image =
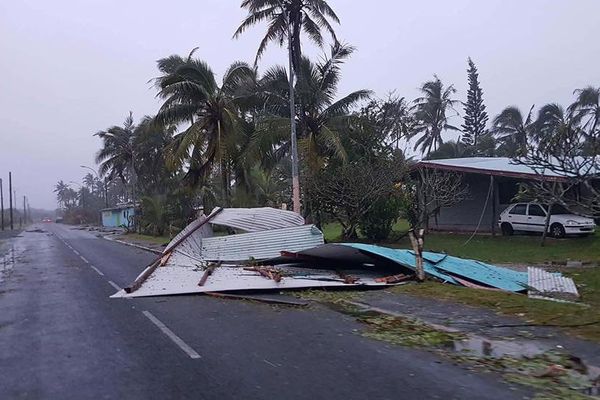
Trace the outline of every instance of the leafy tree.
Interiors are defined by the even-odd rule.
[[[498,115],[494,118],[493,123],[492,134],[496,136],[501,143],[500,148],[501,153],[506,156],[514,157],[524,153],[534,128],[532,116],[533,105],[525,118],[519,109],[515,106],[511,106],[506,108]]]
[[[568,108],[569,117],[582,126],[582,128],[588,130],[593,133],[600,127],[600,88],[596,88],[590,86],[575,91],[576,99]]]
[[[483,101],[483,92],[480,86],[478,70],[471,58],[468,58],[468,78],[469,88],[467,94],[467,100],[464,104],[464,122],[462,126],[462,140],[466,145],[477,147],[479,137],[485,133],[488,116],[485,105]]]
[[[239,37],[247,28],[265,21],[268,25],[267,31],[258,48],[255,64],[261,58],[269,43],[275,42],[282,46],[286,40],[291,43],[291,55],[294,71],[298,74],[302,58],[301,33],[304,32],[315,45],[322,47],[324,42],[321,30],[324,29],[337,41],[335,33],[328,18],[339,24],[339,18],[325,0],[242,0],[241,7],[248,10],[248,15],[234,33],[234,38]]]
[[[367,90],[358,90],[336,100],[337,88],[341,75],[341,65],[353,52],[354,48],[344,44],[337,43],[331,47],[329,56],[316,64],[304,57],[299,67],[303,72],[296,85],[296,94],[303,106],[303,111],[298,115],[301,135],[299,141],[301,155],[307,162],[309,172],[315,172],[325,164],[326,160],[332,157],[343,159],[347,156],[342,144],[343,129],[347,126],[351,118],[349,111],[361,101],[370,98],[371,92]],[[289,124],[280,113],[286,109],[286,100],[289,96],[289,90],[285,84],[287,77],[285,70],[279,66],[267,71],[263,79],[262,86],[271,104],[266,108],[273,113],[261,122],[258,132],[258,140],[276,144],[279,160],[284,156],[290,148],[288,136]]]
[[[442,133],[446,130],[460,130],[449,124],[447,113],[454,110],[454,105],[458,102],[451,97],[456,93],[456,89],[451,85],[446,88],[438,77],[434,76],[434,80],[423,83],[420,90],[424,95],[414,100],[414,115],[417,122],[415,128],[409,137],[414,137],[419,136],[415,144],[415,150],[420,147],[421,152],[428,156],[431,151],[436,150],[443,142]]]
[[[165,155],[173,140],[174,126],[167,127],[157,122],[155,118],[149,116],[145,116],[136,127],[135,132],[135,142],[134,140],[136,174],[138,178],[138,187],[141,193],[148,194],[164,194],[170,190],[170,184],[173,177],[173,172],[166,168],[166,160]]]
[[[408,137],[414,129],[415,123],[415,119],[404,97],[399,97],[391,92],[386,99],[374,99],[370,101],[361,109],[360,113],[361,117],[366,119],[376,131],[383,134],[382,141],[388,141],[395,145],[398,150],[400,141]]]
[[[171,148],[169,161],[172,168],[176,169],[189,164],[185,180],[195,187],[201,179],[205,179],[218,168],[221,178],[221,183],[225,204],[229,202],[231,164],[235,161],[231,156],[236,152],[240,131],[244,129],[245,122],[240,113],[240,102],[249,96],[243,89],[247,83],[255,81],[255,70],[242,62],[235,62],[226,70],[220,86],[217,84],[215,76],[208,64],[201,60],[192,58],[194,51],[186,58],[175,55],[157,61],[162,75],[154,80],[159,92],[158,96],[165,100],[156,117],[157,121],[166,125],[190,124],[184,131],[175,135]]]
[[[98,153],[96,157],[96,162],[100,164],[99,172],[103,175],[108,175],[109,179],[120,178],[123,183],[127,182],[126,176],[131,176],[133,173],[134,151],[135,125],[131,111],[122,126],[113,126],[104,131],[99,131],[94,135],[103,140],[103,146]]]

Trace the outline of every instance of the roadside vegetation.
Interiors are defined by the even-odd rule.
[[[395,241],[405,228],[393,224],[402,215],[414,227],[420,227],[441,208],[463,199],[460,178],[447,173],[418,177],[423,185],[418,191],[405,151],[410,143],[416,155],[427,159],[480,156],[516,157],[553,151],[570,133],[568,155],[597,155],[600,124],[600,88],[586,87],[575,91],[573,103],[565,108],[552,103],[526,112],[510,106],[492,118],[488,115],[475,60],[467,59],[468,93],[459,94],[453,85],[435,76],[419,85],[420,95],[411,100],[393,91],[378,96],[366,87],[342,94],[339,90],[345,64],[357,50],[337,36],[335,31],[340,19],[324,0],[289,0],[278,2],[242,1],[241,5],[248,15],[232,33],[240,41],[248,29],[264,23],[267,27],[255,60],[233,60],[228,68],[217,72],[197,47],[186,54],[169,54],[157,61],[157,72],[151,84],[162,103],[156,115],[137,116],[123,109],[125,121],[99,130],[94,135],[101,141],[97,155],[98,170],[85,175],[81,183],[58,181],[55,192],[65,223],[97,223],[100,209],[126,202],[139,204],[140,212],[134,221],[138,233],[158,236],[185,227],[200,207],[209,212],[215,205],[239,207],[292,205],[292,120],[296,129],[302,212],[308,220],[324,228],[327,238],[332,239],[334,226],[341,227],[342,240]],[[489,255],[482,249],[492,242],[479,238],[461,251],[461,237],[432,235],[427,240],[432,249],[453,251],[457,255],[483,256],[485,260],[502,259],[500,252]],[[269,44],[289,44],[289,65],[282,52],[281,65],[261,65],[261,56]],[[536,258],[525,249],[527,238],[506,239],[527,261]],[[306,57],[304,38],[323,51],[318,59]],[[458,140],[445,140],[446,132],[457,132]],[[556,258],[564,257],[557,243]]]

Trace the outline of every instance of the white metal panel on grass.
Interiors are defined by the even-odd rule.
[[[559,273],[551,273],[539,268],[532,267],[528,267],[528,286],[530,287],[529,294],[530,297],[554,298],[564,300],[575,300],[580,297],[573,279],[563,276]]]

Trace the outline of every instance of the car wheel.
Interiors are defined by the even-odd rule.
[[[565,231],[564,227],[560,224],[556,223],[551,225],[550,230],[551,235],[556,238],[564,238],[565,236]]]
[[[513,228],[511,224],[507,222],[505,222],[501,224],[501,230],[503,235],[506,236],[511,236],[514,232]]]

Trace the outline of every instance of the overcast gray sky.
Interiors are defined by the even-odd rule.
[[[155,113],[159,105],[147,80],[156,77],[155,60],[174,53],[185,54],[198,45],[197,56],[205,59],[219,74],[234,60],[252,61],[264,27],[253,29],[237,40],[231,40],[232,33],[246,14],[239,6],[240,0],[70,0],[2,0],[0,4],[0,176],[7,181],[8,170],[12,170],[18,197],[29,195],[31,207],[56,208],[53,185],[59,180],[80,181],[85,172],[79,165],[93,165],[100,142],[92,133],[123,121],[130,109],[136,118]],[[464,99],[466,88],[466,57],[471,56],[478,66],[488,112],[493,116],[508,104],[527,109],[532,105],[550,102],[569,103],[574,89],[589,85],[600,86],[600,0],[431,0],[411,1],[389,0],[329,0],[342,21],[337,30],[339,38],[356,46],[358,50],[344,68],[340,93],[363,88],[373,89],[380,97],[393,90],[409,99],[416,97],[419,84],[437,74],[447,84],[453,83],[458,90],[457,98]],[[261,69],[276,63],[286,63],[286,51],[272,46],[261,62]],[[307,53],[320,54],[307,46]]]

